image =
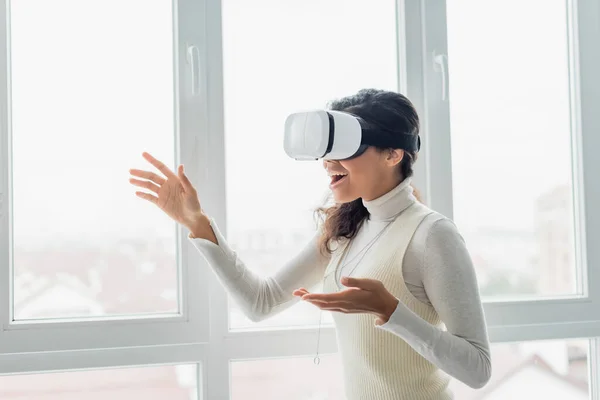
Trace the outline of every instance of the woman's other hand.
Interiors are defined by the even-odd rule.
[[[350,313],[368,313],[377,316],[377,324],[381,325],[387,322],[397,306],[399,301],[388,291],[380,281],[371,279],[361,278],[355,278],[343,277],[341,282],[347,289],[334,293],[323,294],[309,293],[306,289],[301,288],[294,291],[294,295],[302,298],[302,300],[307,301],[323,310],[335,312]]]

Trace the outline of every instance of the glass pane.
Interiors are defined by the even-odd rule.
[[[279,400],[283,399],[296,400],[345,400],[340,358],[336,355],[321,356],[321,361],[320,365],[314,365],[312,357],[300,358],[253,360],[231,362],[231,370],[232,400],[258,399],[265,400]]]
[[[0,397],[4,400],[102,400],[106,399],[117,400],[143,399],[148,400],[187,400],[198,399],[198,369],[196,365],[177,365],[172,366],[125,368],[37,374],[0,376]]]
[[[238,0],[223,0],[224,68],[226,136],[227,208],[229,241],[247,265],[262,274],[270,274],[302,248],[315,232],[313,209],[322,204],[328,189],[328,182],[321,163],[293,161],[283,151],[283,128],[285,119],[289,113],[305,109],[324,108],[329,100],[352,94],[365,86],[397,91],[395,4],[393,0],[370,2],[355,0],[291,0],[287,1],[267,0],[248,1]],[[318,324],[320,314],[307,304],[299,304],[282,314],[255,325],[243,317],[236,308],[232,308],[231,326],[235,328]]]
[[[529,399],[552,400],[585,400],[589,399],[588,352],[588,340],[558,340],[549,341],[497,344],[492,344],[492,377],[487,386],[480,390],[474,390],[456,381],[452,381],[451,386],[457,399],[466,400],[524,400]]]
[[[574,253],[574,223],[570,118],[571,120],[567,1],[526,0],[511,0],[507,1],[447,0],[449,70],[454,202],[454,217],[470,248],[478,273],[483,296],[510,299],[547,296],[574,295],[580,292]]]
[[[154,206],[136,197],[128,180],[130,167],[147,167],[140,154],[145,149],[174,165],[173,17],[171,1],[119,0],[20,0],[11,2],[12,163],[14,207],[14,314],[17,319],[92,316],[138,313],[172,312],[177,310],[176,226],[157,211]]]

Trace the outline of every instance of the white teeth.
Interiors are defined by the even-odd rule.
[[[329,176],[331,177],[332,176],[345,176],[348,174],[344,173],[335,173],[329,172]]]

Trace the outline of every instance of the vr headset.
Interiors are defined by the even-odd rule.
[[[288,116],[285,122],[284,143],[284,150],[289,157],[298,160],[315,160],[319,159],[332,160],[348,160],[359,156],[364,153],[369,146],[384,148],[402,149],[414,153],[418,152],[420,148],[420,136],[409,133],[397,133],[371,126],[362,119],[349,113],[337,111],[316,110],[311,111],[295,113]]]

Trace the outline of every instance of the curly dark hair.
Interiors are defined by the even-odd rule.
[[[417,111],[408,98],[399,93],[374,89],[362,89],[356,94],[332,101],[328,105],[328,109],[351,113],[361,118],[371,126],[393,133],[418,135],[420,126]],[[362,223],[368,218],[369,214],[360,197],[351,202],[336,205],[329,207],[322,207],[316,210],[317,216],[323,223],[323,232],[320,239],[320,248],[323,253],[332,253],[331,242],[343,238],[352,239],[357,233]],[[413,175],[413,164],[418,154],[405,151],[405,155],[399,165],[399,172],[403,180]],[[389,149],[376,148],[381,152]],[[418,191],[414,193],[418,197]]]

